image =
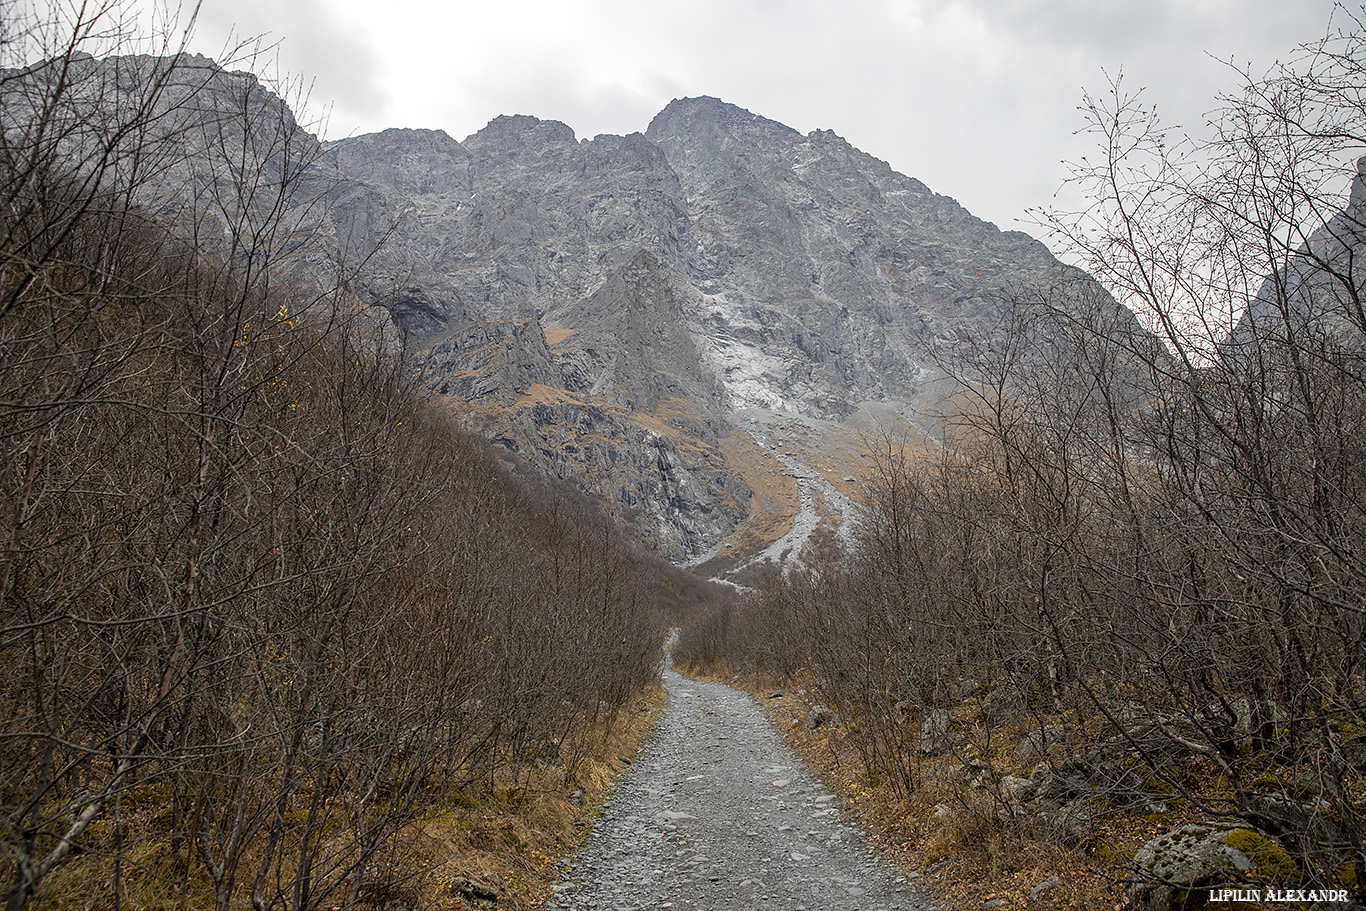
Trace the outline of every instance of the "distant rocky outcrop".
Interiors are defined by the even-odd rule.
[[[1303,244],[1285,256],[1283,264],[1265,279],[1257,295],[1242,314],[1224,344],[1226,353],[1234,359],[1248,357],[1249,347],[1258,342],[1280,349],[1309,345],[1311,337],[1326,336],[1357,350],[1366,342],[1366,316],[1361,299],[1361,289],[1366,286],[1366,155],[1358,160],[1346,207],[1325,221]]]
[[[926,434],[946,390],[940,362],[959,357],[964,340],[991,338],[1014,294],[1084,279],[1024,233],[1000,230],[826,130],[806,134],[711,97],[670,102],[641,133],[578,139],[568,125],[524,115],[501,116],[462,141],[437,130],[397,129],[321,144],[254,75],[224,72],[205,58],[179,58],[167,141],[191,152],[143,192],[145,202],[173,216],[187,196],[203,198],[236,177],[255,178],[262,206],[269,203],[272,174],[293,172],[287,202],[301,269],[349,288],[360,303],[387,311],[434,392],[463,402],[469,422],[541,471],[575,480],[639,528],[664,556],[692,564],[721,554],[736,566],[797,528],[783,550],[796,553],[806,533],[852,526],[848,496],[858,472],[848,464],[849,439],[874,420],[893,419]],[[113,58],[79,63],[126,95],[168,62],[155,58]]]
[[[716,552],[749,512],[745,490],[765,482],[728,463],[718,444],[743,423],[733,415],[793,415],[836,424],[879,402],[913,423],[939,400],[937,357],[953,357],[963,338],[988,338],[1013,294],[1078,278],[1033,238],[993,226],[826,130],[806,135],[716,98],[676,99],[655,117],[644,134],[578,140],[567,125],[523,115],[499,117],[462,142],[433,131],[390,130],[329,145],[337,167],[354,184],[345,210],[350,223],[392,226],[380,262],[395,281],[390,310],[427,350],[426,368],[434,390],[473,402],[502,405],[502,414],[485,413],[486,432],[551,474],[572,477],[638,517],[670,558],[693,562]],[[707,452],[708,480],[687,503],[661,492],[684,489],[650,453],[662,438],[676,451]],[[600,449],[549,442],[574,439],[589,403],[597,404],[594,434],[611,414],[614,482],[603,485]],[[789,451],[777,461],[795,478],[807,470]],[[556,391],[546,402],[523,400],[533,386]],[[852,471],[833,465],[828,480],[845,481]],[[709,489],[726,493],[708,508]]]

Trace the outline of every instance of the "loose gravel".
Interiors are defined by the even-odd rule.
[[[818,911],[930,911],[934,905],[894,868],[878,859],[866,846],[857,828],[841,814],[837,801],[785,745],[769,719],[749,695],[720,684],[694,681],[670,669],[662,673],[670,700],[656,732],[607,801],[588,847],[558,886],[545,908],[626,911],[630,909],[670,909]]]

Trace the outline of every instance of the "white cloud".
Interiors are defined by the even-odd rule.
[[[698,0],[686,5],[643,4],[632,0],[520,0],[498,4],[390,0],[378,6],[361,0],[204,0],[199,50],[228,34],[278,36],[280,65],[314,80],[313,103],[332,103],[331,135],[401,126],[436,127],[462,139],[500,113],[526,113],[567,122],[580,137],[640,130],[674,96],[712,94],[804,131],[825,127],[966,205],[972,212],[1010,228],[1027,207],[1047,205],[1066,173],[1059,162],[1089,151],[1077,109],[1084,88],[1104,89],[1105,73],[1120,70],[1176,121],[1194,124],[1236,80],[1222,59],[1263,69],[1295,44],[1323,35],[1332,0],[845,0]]]

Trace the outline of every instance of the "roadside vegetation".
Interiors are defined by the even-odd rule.
[[[1197,142],[1161,128],[1148,108],[1119,85],[1086,105],[1103,154],[1074,173],[1094,203],[1084,213],[1052,217],[1055,238],[1141,318],[1143,329],[1109,303],[1066,286],[1025,293],[991,338],[967,339],[946,363],[973,402],[950,427],[945,452],[927,459],[889,437],[869,442],[874,466],[864,481],[862,526],[852,547],[825,540],[785,573],[774,570],[744,601],[693,618],[676,653],[693,670],[805,693],[812,729],[828,759],[930,865],[951,861],[953,879],[1010,882],[1018,869],[1048,870],[1051,845],[1111,886],[1039,890],[1038,903],[1105,894],[1141,907],[1202,907],[1210,886],[1334,889],[1366,901],[1366,400],[1366,183],[1353,164],[1366,150],[1366,26],[1340,9],[1335,31],[1266,76],[1254,78],[1215,115],[1213,138]],[[1045,874],[1003,893],[970,892],[995,907],[1023,907]]]
[[[615,772],[650,727],[667,616],[703,594],[685,575],[637,551],[594,503],[518,474],[425,397],[387,320],[358,302],[349,285],[364,257],[347,262],[319,217],[318,145],[299,142],[290,113],[255,79],[218,80],[183,54],[124,33],[118,5],[55,5],[49,19],[22,3],[1,2],[0,27],[0,549],[0,877],[7,907],[271,908],[458,907],[494,888],[506,907],[529,906]],[[144,51],[113,68],[88,57]]]

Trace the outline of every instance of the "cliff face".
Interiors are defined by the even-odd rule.
[[[1296,250],[1284,252],[1255,297],[1237,321],[1224,344],[1225,353],[1236,359],[1248,356],[1246,349],[1258,342],[1286,350],[1304,344],[1316,334],[1334,339],[1336,343],[1359,349],[1366,320],[1361,301],[1361,289],[1366,287],[1366,188],[1366,156],[1358,159],[1346,206],[1323,221]]]
[[[438,274],[475,318],[533,317],[575,331],[601,324],[602,309],[580,306],[643,251],[651,255],[678,285],[676,310],[650,317],[687,327],[705,368],[724,386],[728,407],[766,406],[830,416],[849,414],[861,401],[913,394],[930,346],[988,327],[1014,287],[1059,278],[1064,270],[1040,243],[1019,232],[1003,232],[827,131],[807,136],[714,98],[672,101],[643,134],[577,142],[567,126],[524,116],[500,117],[462,143],[424,131],[392,130],[343,142],[332,148],[343,174],[377,190],[365,198],[369,223],[398,225],[389,245],[412,275]],[[397,315],[423,336],[441,333],[441,324]]]
[[[713,98],[676,100],[655,118],[645,135],[659,144],[682,181],[692,219],[686,270],[704,299],[700,313],[708,359],[725,382],[735,408],[756,405],[824,416],[848,415],[862,401],[909,398],[928,375],[929,351],[964,334],[987,331],[1014,285],[1054,280],[1061,268],[1041,244],[1021,233],[1003,233],[927,187],[854,148],[830,131],[805,135]]]
[[[433,388],[476,404],[484,430],[547,473],[573,478],[635,516],[667,556],[693,562],[723,551],[745,530],[748,544],[729,553],[737,561],[783,533],[809,503],[819,504],[831,524],[846,517],[850,439],[877,416],[919,425],[943,398],[936,358],[951,357],[962,336],[989,336],[1013,292],[1073,276],[1039,242],[1019,232],[1003,232],[825,130],[806,135],[712,97],[672,101],[642,133],[578,141],[566,125],[525,116],[501,117],[461,143],[439,133],[393,130],[333,145],[337,167],[358,188],[366,223],[396,225],[384,254],[387,271],[423,278],[409,284],[458,302],[446,320],[395,295],[386,303],[398,322],[424,341]],[[763,511],[782,518],[756,531],[753,518]],[[583,434],[602,445],[576,445]]]
[[[579,140],[567,125],[523,115],[499,117],[462,142],[436,130],[394,129],[323,145],[295,121],[287,105],[247,74],[225,73],[203,58],[180,58],[164,140],[180,157],[142,196],[172,219],[185,198],[229,200],[223,218],[272,209],[273,174],[293,172],[283,205],[305,270],[348,279],[358,298],[407,335],[433,392],[455,399],[464,418],[541,472],[575,480],[618,510],[673,560],[735,566],[762,552],[799,547],[806,529],[847,527],[858,433],[876,423],[928,429],[947,389],[937,364],[955,356],[963,337],[990,337],[1014,292],[1075,277],[1032,238],[993,226],[826,130],[806,135],[711,97],[675,100],[642,133]],[[103,94],[130,95],[166,64],[151,57],[85,61]],[[245,180],[254,188],[240,205],[228,189]]]
[[[570,306],[599,288],[611,272],[625,265],[643,248],[669,256],[685,226],[678,181],[659,149],[638,135],[578,142],[567,125],[525,116],[500,117],[462,143],[434,131],[391,130],[334,143],[328,150],[351,185],[343,221],[370,227],[354,239],[357,246],[383,244],[378,265],[399,284],[437,288],[456,297],[472,319],[542,316]],[[410,318],[397,314],[410,330],[423,337],[436,335],[458,322],[459,316]]]

